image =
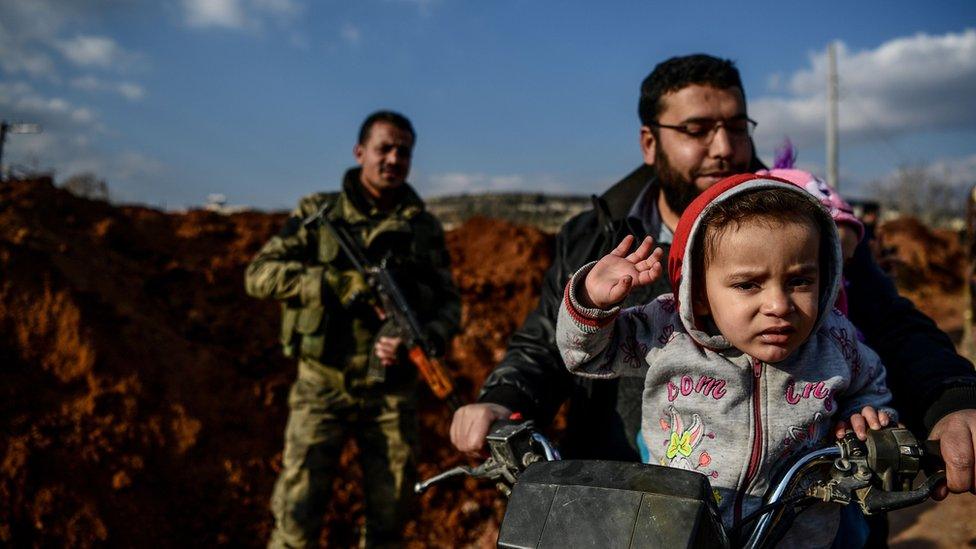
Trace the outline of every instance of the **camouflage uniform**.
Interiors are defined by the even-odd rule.
[[[302,222],[328,201],[334,203],[326,215],[335,224],[343,224],[363,248],[370,261],[378,263],[383,257],[434,345],[442,350],[456,331],[460,315],[460,299],[451,278],[442,228],[413,190],[404,183],[397,206],[390,212],[379,212],[360,187],[359,168],[347,171],[341,193],[320,193],[303,198],[279,235],[272,238],[257,254],[244,274],[247,292],[254,297],[279,299],[282,303],[282,342],[286,356],[298,357],[298,375],[289,395],[290,414],[286,428],[282,470],[271,498],[276,524],[270,547],[315,545],[341,449],[350,435],[356,438],[364,474],[366,527],[362,543],[371,546],[397,543],[412,493],[417,436],[415,394],[418,373],[405,359],[385,369],[385,381],[366,376],[377,335],[392,335],[376,315],[367,287],[333,237],[317,223],[303,227]]]

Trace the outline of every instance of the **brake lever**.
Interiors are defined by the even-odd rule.
[[[938,483],[945,480],[945,471],[940,471],[927,477],[926,481],[920,485],[917,489],[908,491],[895,491],[889,492],[879,489],[871,488],[860,503],[865,514],[869,515],[880,512],[887,512],[918,504],[928,499]]]
[[[945,466],[941,453],[940,440],[926,440],[920,445],[923,449],[923,453],[919,461],[920,468],[926,473],[927,479],[915,490],[896,492],[887,492],[880,490],[872,490],[868,492],[861,503],[862,508],[866,514],[890,511],[918,504],[929,498],[937,485],[946,479]]]
[[[420,482],[415,483],[414,488],[414,492],[417,494],[421,494],[434,484],[453,477],[465,475],[471,476],[475,476],[475,470],[481,467],[472,468],[467,466],[456,466],[456,467],[449,469]]]
[[[427,490],[430,486],[448,479],[459,476],[469,476],[473,478],[482,478],[492,480],[496,480],[502,478],[511,483],[515,483],[515,478],[510,474],[504,465],[489,457],[486,461],[479,465],[474,467],[466,466],[457,466],[442,472],[421,482],[414,483],[414,493],[420,494]]]
[[[850,452],[843,452],[847,458],[843,463],[853,467],[855,477],[860,469],[874,478],[869,485],[855,491],[857,501],[866,515],[896,510],[921,503],[930,497],[934,487],[945,479],[944,463],[941,457],[939,441],[924,441],[920,444],[909,431],[903,428],[894,428],[870,432],[866,443],[859,443],[851,433],[846,436],[841,444]],[[927,474],[926,480],[915,489],[911,489],[911,482],[921,470]]]
[[[561,459],[558,450],[540,433],[535,433],[532,421],[524,421],[520,414],[514,414],[507,419],[498,420],[493,423],[486,438],[490,453],[483,463],[474,467],[466,466],[458,466],[440,473],[414,485],[414,491],[418,494],[422,493],[432,485],[453,477],[465,475],[475,478],[494,480],[499,490],[507,496],[511,493],[510,487],[517,483],[517,477],[525,468],[538,461],[551,461]]]

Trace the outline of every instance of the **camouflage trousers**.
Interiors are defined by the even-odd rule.
[[[414,394],[379,394],[355,397],[321,375],[322,367],[301,360],[297,380],[292,386],[289,397],[290,413],[286,428],[282,470],[276,482],[271,502],[276,524],[268,547],[313,547],[317,545],[325,508],[331,493],[341,451],[349,437],[354,437],[360,450],[359,458],[363,471],[365,502],[365,528],[361,541],[363,547],[400,546],[402,526],[413,500],[412,488],[416,478],[414,458],[417,442],[417,427]]]

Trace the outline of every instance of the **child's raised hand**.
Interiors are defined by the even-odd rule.
[[[853,430],[860,441],[866,441],[868,427],[872,430],[878,430],[889,425],[890,419],[888,415],[883,411],[879,412],[870,406],[865,406],[861,411],[851,415],[849,422],[844,420],[839,421],[835,429],[835,436],[839,439],[843,438],[845,431],[849,428]]]
[[[583,306],[607,309],[622,301],[630,292],[632,287],[650,284],[660,276],[662,267],[660,262],[663,252],[659,247],[652,250],[653,240],[649,235],[633,253],[627,254],[634,241],[633,235],[627,235],[616,248],[597,262],[587,275],[584,285],[584,295],[578,297],[584,301]]]

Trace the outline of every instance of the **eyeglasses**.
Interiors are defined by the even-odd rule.
[[[705,144],[711,143],[719,127],[724,127],[731,139],[745,139],[751,136],[758,123],[746,117],[727,120],[699,119],[678,125],[669,125],[652,122],[650,126],[675,130]]]

